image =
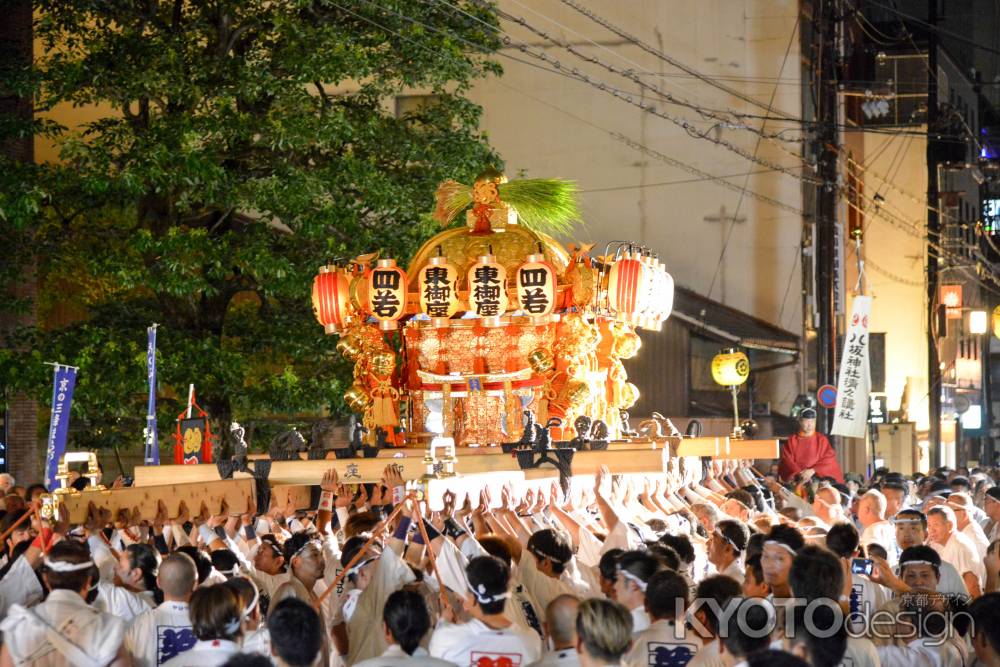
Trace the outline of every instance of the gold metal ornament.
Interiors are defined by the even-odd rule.
[[[347,359],[352,360],[356,360],[361,353],[360,342],[355,334],[347,334],[341,336],[337,343],[336,348],[338,352]]]
[[[345,392],[344,397],[345,402],[352,411],[357,412],[364,412],[371,404],[371,398],[368,394],[364,386],[355,383]]]
[[[617,407],[624,410],[627,410],[633,407],[640,397],[640,393],[636,385],[630,382],[624,382],[621,388],[621,392],[619,404]]]
[[[586,382],[579,380],[570,380],[565,387],[565,399],[571,408],[577,409],[583,406],[590,398],[590,387]]]
[[[386,376],[392,374],[396,366],[395,355],[389,351],[384,351],[374,354],[370,359],[369,365],[372,372],[378,376]]]
[[[528,360],[530,366],[535,373],[540,374],[546,373],[554,368],[555,364],[555,360],[552,354],[549,350],[542,348],[538,348],[529,353]]]
[[[624,330],[618,332],[615,337],[614,348],[614,354],[620,359],[630,359],[636,356],[641,347],[641,338],[633,331]]]

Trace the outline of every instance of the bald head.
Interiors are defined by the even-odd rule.
[[[164,594],[165,599],[177,601],[188,601],[197,583],[197,569],[193,560],[186,554],[179,552],[174,552],[164,558],[159,567],[157,578],[157,584]]]
[[[577,638],[576,629],[576,620],[579,604],[579,600],[575,596],[564,594],[558,596],[550,602],[546,610],[546,621],[547,629],[556,650],[575,647]]]

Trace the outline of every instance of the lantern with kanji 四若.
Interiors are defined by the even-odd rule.
[[[348,321],[350,309],[349,292],[349,282],[346,275],[335,266],[322,266],[314,280],[312,294],[312,299],[314,314],[319,322],[324,328],[327,334],[339,333],[341,327]]]
[[[480,257],[469,269],[467,276],[469,294],[468,298],[470,311],[476,315],[487,320],[486,324],[499,324],[499,319],[506,311],[508,306],[506,270],[497,260],[492,253]]]
[[[643,263],[641,259],[630,252],[624,257],[617,260],[612,264],[608,278],[608,296],[609,308],[619,321],[634,323],[638,315],[643,312],[647,298],[648,280],[648,269]]]
[[[378,320],[382,330],[392,330],[397,328],[399,319],[404,315],[405,309],[407,285],[407,277],[403,269],[396,265],[394,259],[380,259],[368,274],[367,307],[370,314]]]
[[[527,255],[525,262],[517,269],[515,282],[516,298],[519,309],[531,317],[534,324],[543,324],[549,321],[555,306],[557,277],[554,268],[545,259],[544,253]]]
[[[448,326],[448,320],[459,310],[459,302],[457,291],[458,270],[444,257],[438,256],[429,259],[427,264],[419,271],[418,278],[419,301],[421,311],[431,318],[433,326],[438,327]]]

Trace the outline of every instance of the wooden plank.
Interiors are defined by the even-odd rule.
[[[656,450],[644,449],[642,450],[612,451],[579,451],[574,455],[572,463],[572,472],[573,476],[588,475],[594,475],[602,465],[606,466],[612,474],[641,473],[662,473],[666,471],[669,458],[669,450],[665,449]]]
[[[716,458],[729,459],[776,459],[780,457],[778,439],[756,440],[742,440],[726,438],[727,448]]]
[[[69,511],[71,523],[82,523],[86,520],[89,502],[110,510],[115,517],[119,510],[137,508],[141,515],[151,519],[158,512],[158,501],[163,501],[169,518],[177,518],[181,501],[185,503],[191,514],[198,514],[203,501],[211,514],[220,514],[223,498],[228,506],[230,514],[240,514],[246,511],[249,503],[255,504],[255,482],[252,478],[226,481],[192,482],[92,491],[69,494],[58,494],[61,501]]]
[[[691,438],[675,439],[677,446],[673,454],[680,457],[684,456],[715,457],[721,456],[725,451],[725,438],[711,437],[700,437],[696,438]]]

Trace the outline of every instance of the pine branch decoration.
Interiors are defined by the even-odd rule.
[[[500,200],[517,211],[519,221],[526,227],[534,231],[554,236],[566,234],[571,231],[574,222],[580,219],[577,203],[577,187],[574,182],[558,179],[521,179],[497,185]],[[447,226],[463,211],[474,203],[472,187],[450,180],[441,183],[436,192],[436,205],[433,217],[443,226]]]

